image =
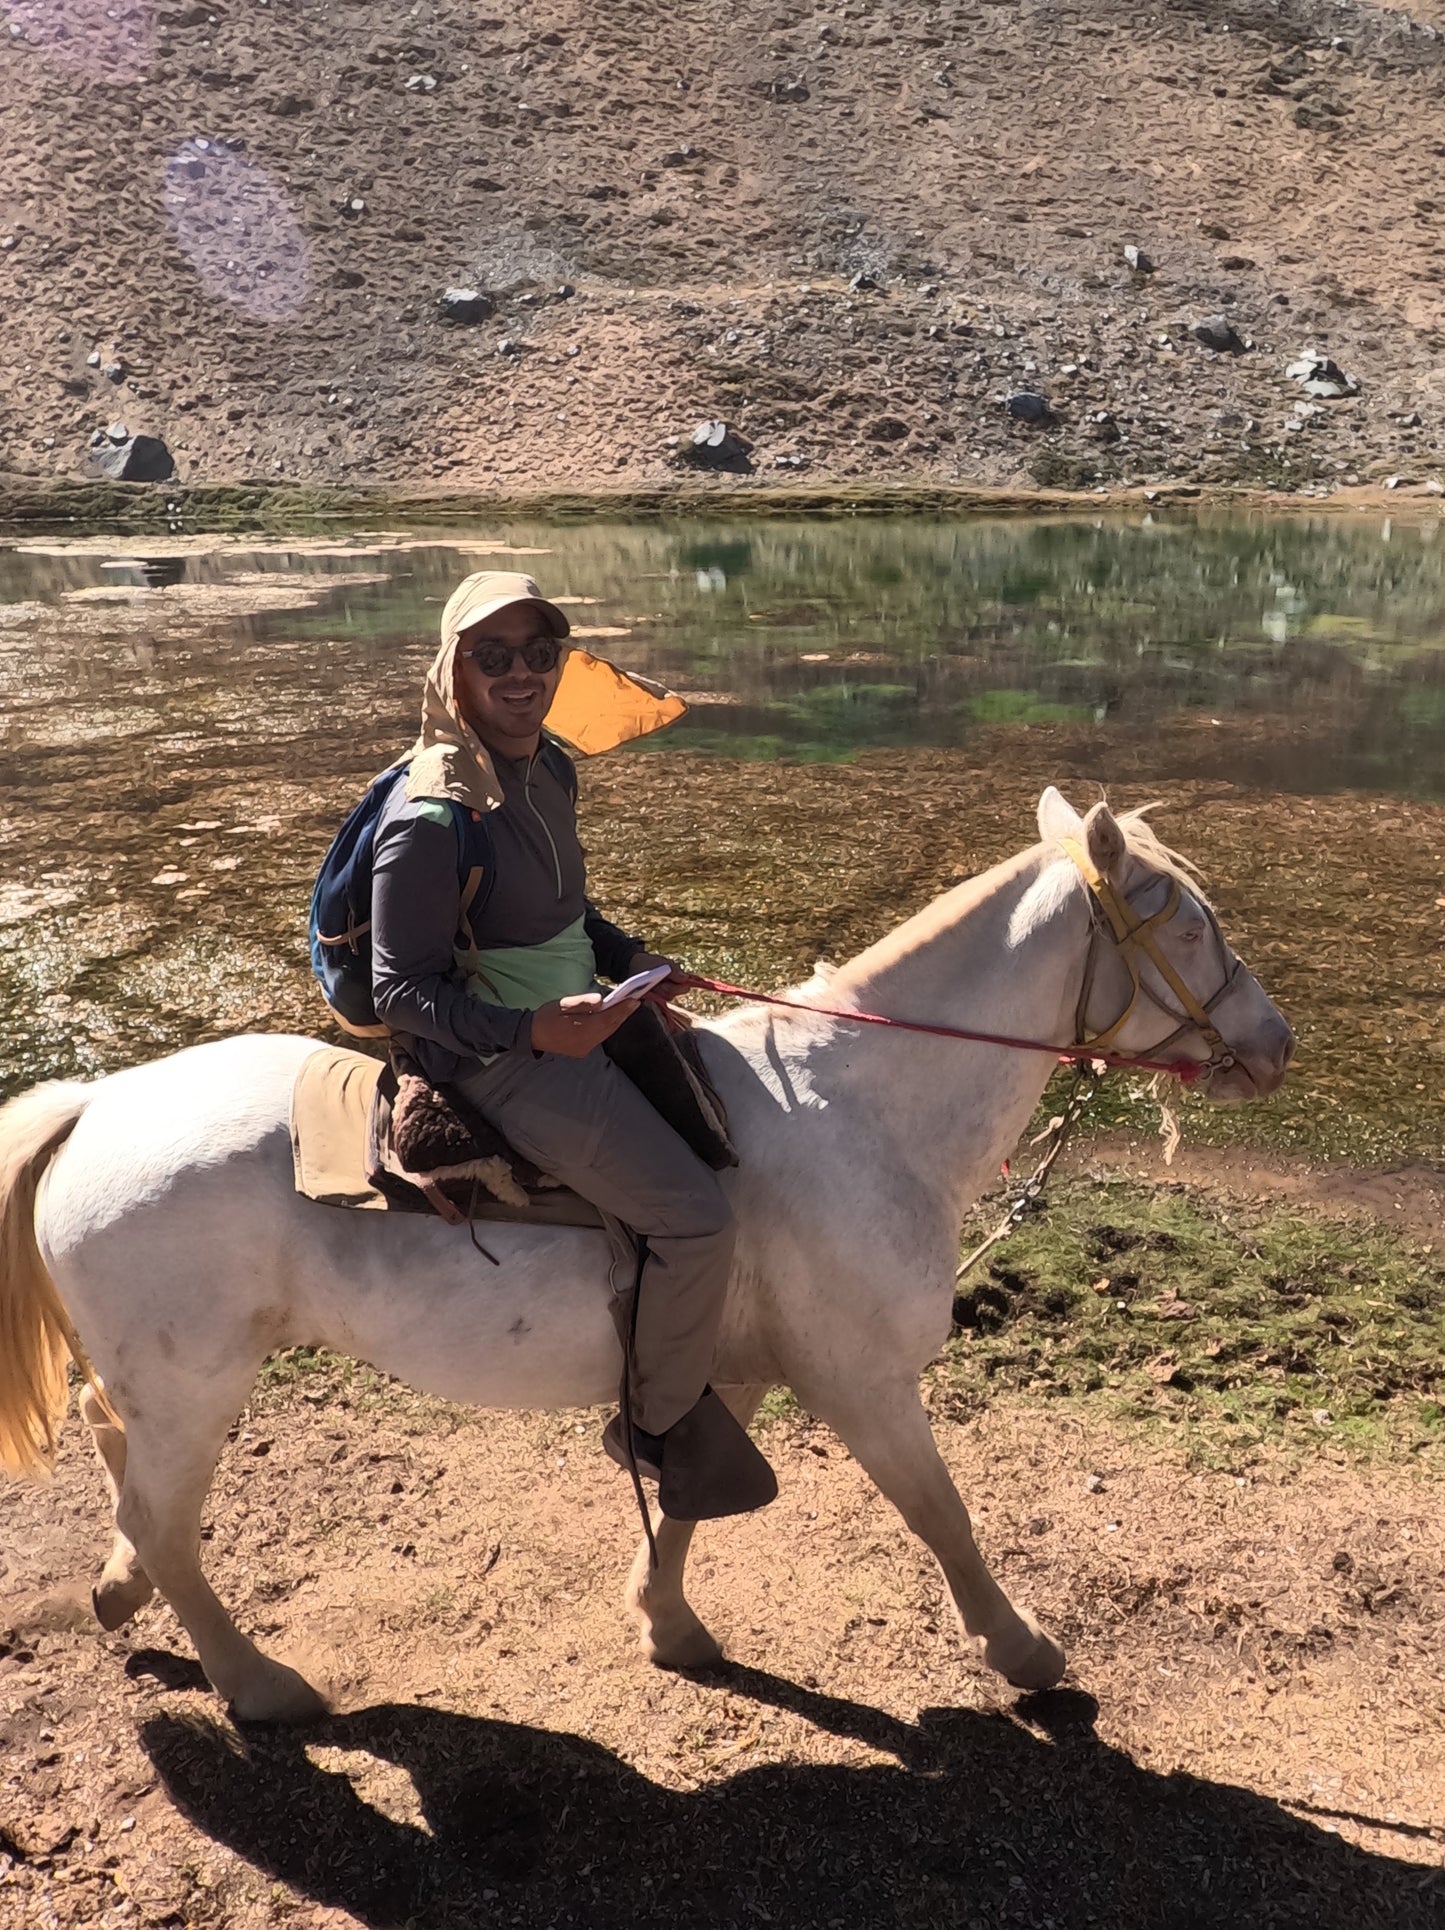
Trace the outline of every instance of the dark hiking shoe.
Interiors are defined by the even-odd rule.
[[[637,1472],[644,1479],[660,1482],[665,1437],[651,1434],[634,1425],[632,1432],[632,1447],[636,1457]],[[622,1414],[613,1415],[605,1427],[602,1439],[604,1450],[614,1462],[625,1470],[629,1468],[628,1444]]]
[[[640,1474],[659,1483],[658,1498],[663,1514],[677,1521],[700,1521],[749,1512],[768,1505],[779,1493],[775,1473],[743,1428],[711,1388],[706,1389],[695,1406],[660,1437],[633,1428],[633,1442]],[[629,1466],[621,1415],[610,1420],[602,1438],[605,1450],[622,1468]]]

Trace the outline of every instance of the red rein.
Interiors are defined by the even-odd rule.
[[[957,1040],[995,1045],[1017,1050],[1050,1054],[1062,1063],[1101,1062],[1112,1068],[1125,1068],[1173,1076],[1186,1085],[1193,1084],[1205,1069],[1202,1062],[1187,1059],[1167,1061],[1090,1049],[1086,1046],[1066,1048],[1031,1040],[940,1025],[901,1020],[866,1012],[827,1007],[744,988],[693,973],[676,973],[673,984],[680,980],[684,988],[709,991],[727,997],[770,1004],[797,1013],[831,1017],[851,1023],[875,1025]]]

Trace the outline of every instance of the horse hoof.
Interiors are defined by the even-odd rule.
[[[325,1719],[330,1713],[329,1704],[298,1672],[281,1664],[268,1664],[267,1673],[228,1698],[231,1712],[238,1722],[293,1726],[307,1725]]]
[[[152,1599],[154,1590],[149,1578],[139,1571],[125,1580],[103,1580],[91,1593],[93,1611],[98,1622],[108,1633],[118,1630]]]
[[[675,1671],[703,1670],[716,1667],[724,1660],[722,1647],[702,1623],[694,1617],[691,1627],[677,1631],[665,1637],[654,1630],[645,1631],[642,1640],[644,1654],[655,1667]]]
[[[1055,1687],[1065,1673],[1067,1661],[1063,1648],[1043,1631],[1031,1616],[1020,1614],[1018,1626],[1004,1635],[991,1638],[985,1643],[983,1656],[986,1666],[1001,1674],[1014,1687],[1028,1692]]]

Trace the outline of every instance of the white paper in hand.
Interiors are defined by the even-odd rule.
[[[605,996],[600,1009],[607,1010],[628,999],[642,995],[671,975],[672,968],[668,964],[649,968],[626,979]]]

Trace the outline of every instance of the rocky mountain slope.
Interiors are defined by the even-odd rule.
[[[417,0],[9,0],[0,63],[0,470],[54,478],[86,474],[88,438],[114,421],[165,438],[183,478],[398,482],[487,490],[651,484],[682,476],[696,423],[721,418],[750,443],[724,469],[765,479],[1094,483],[1172,477],[1286,482],[1433,476],[1445,422],[1445,6],[1441,0],[938,0],[666,0]],[[439,302],[447,288],[475,291],[484,319],[448,321]],[[1333,360],[1290,377],[1307,345]]]

